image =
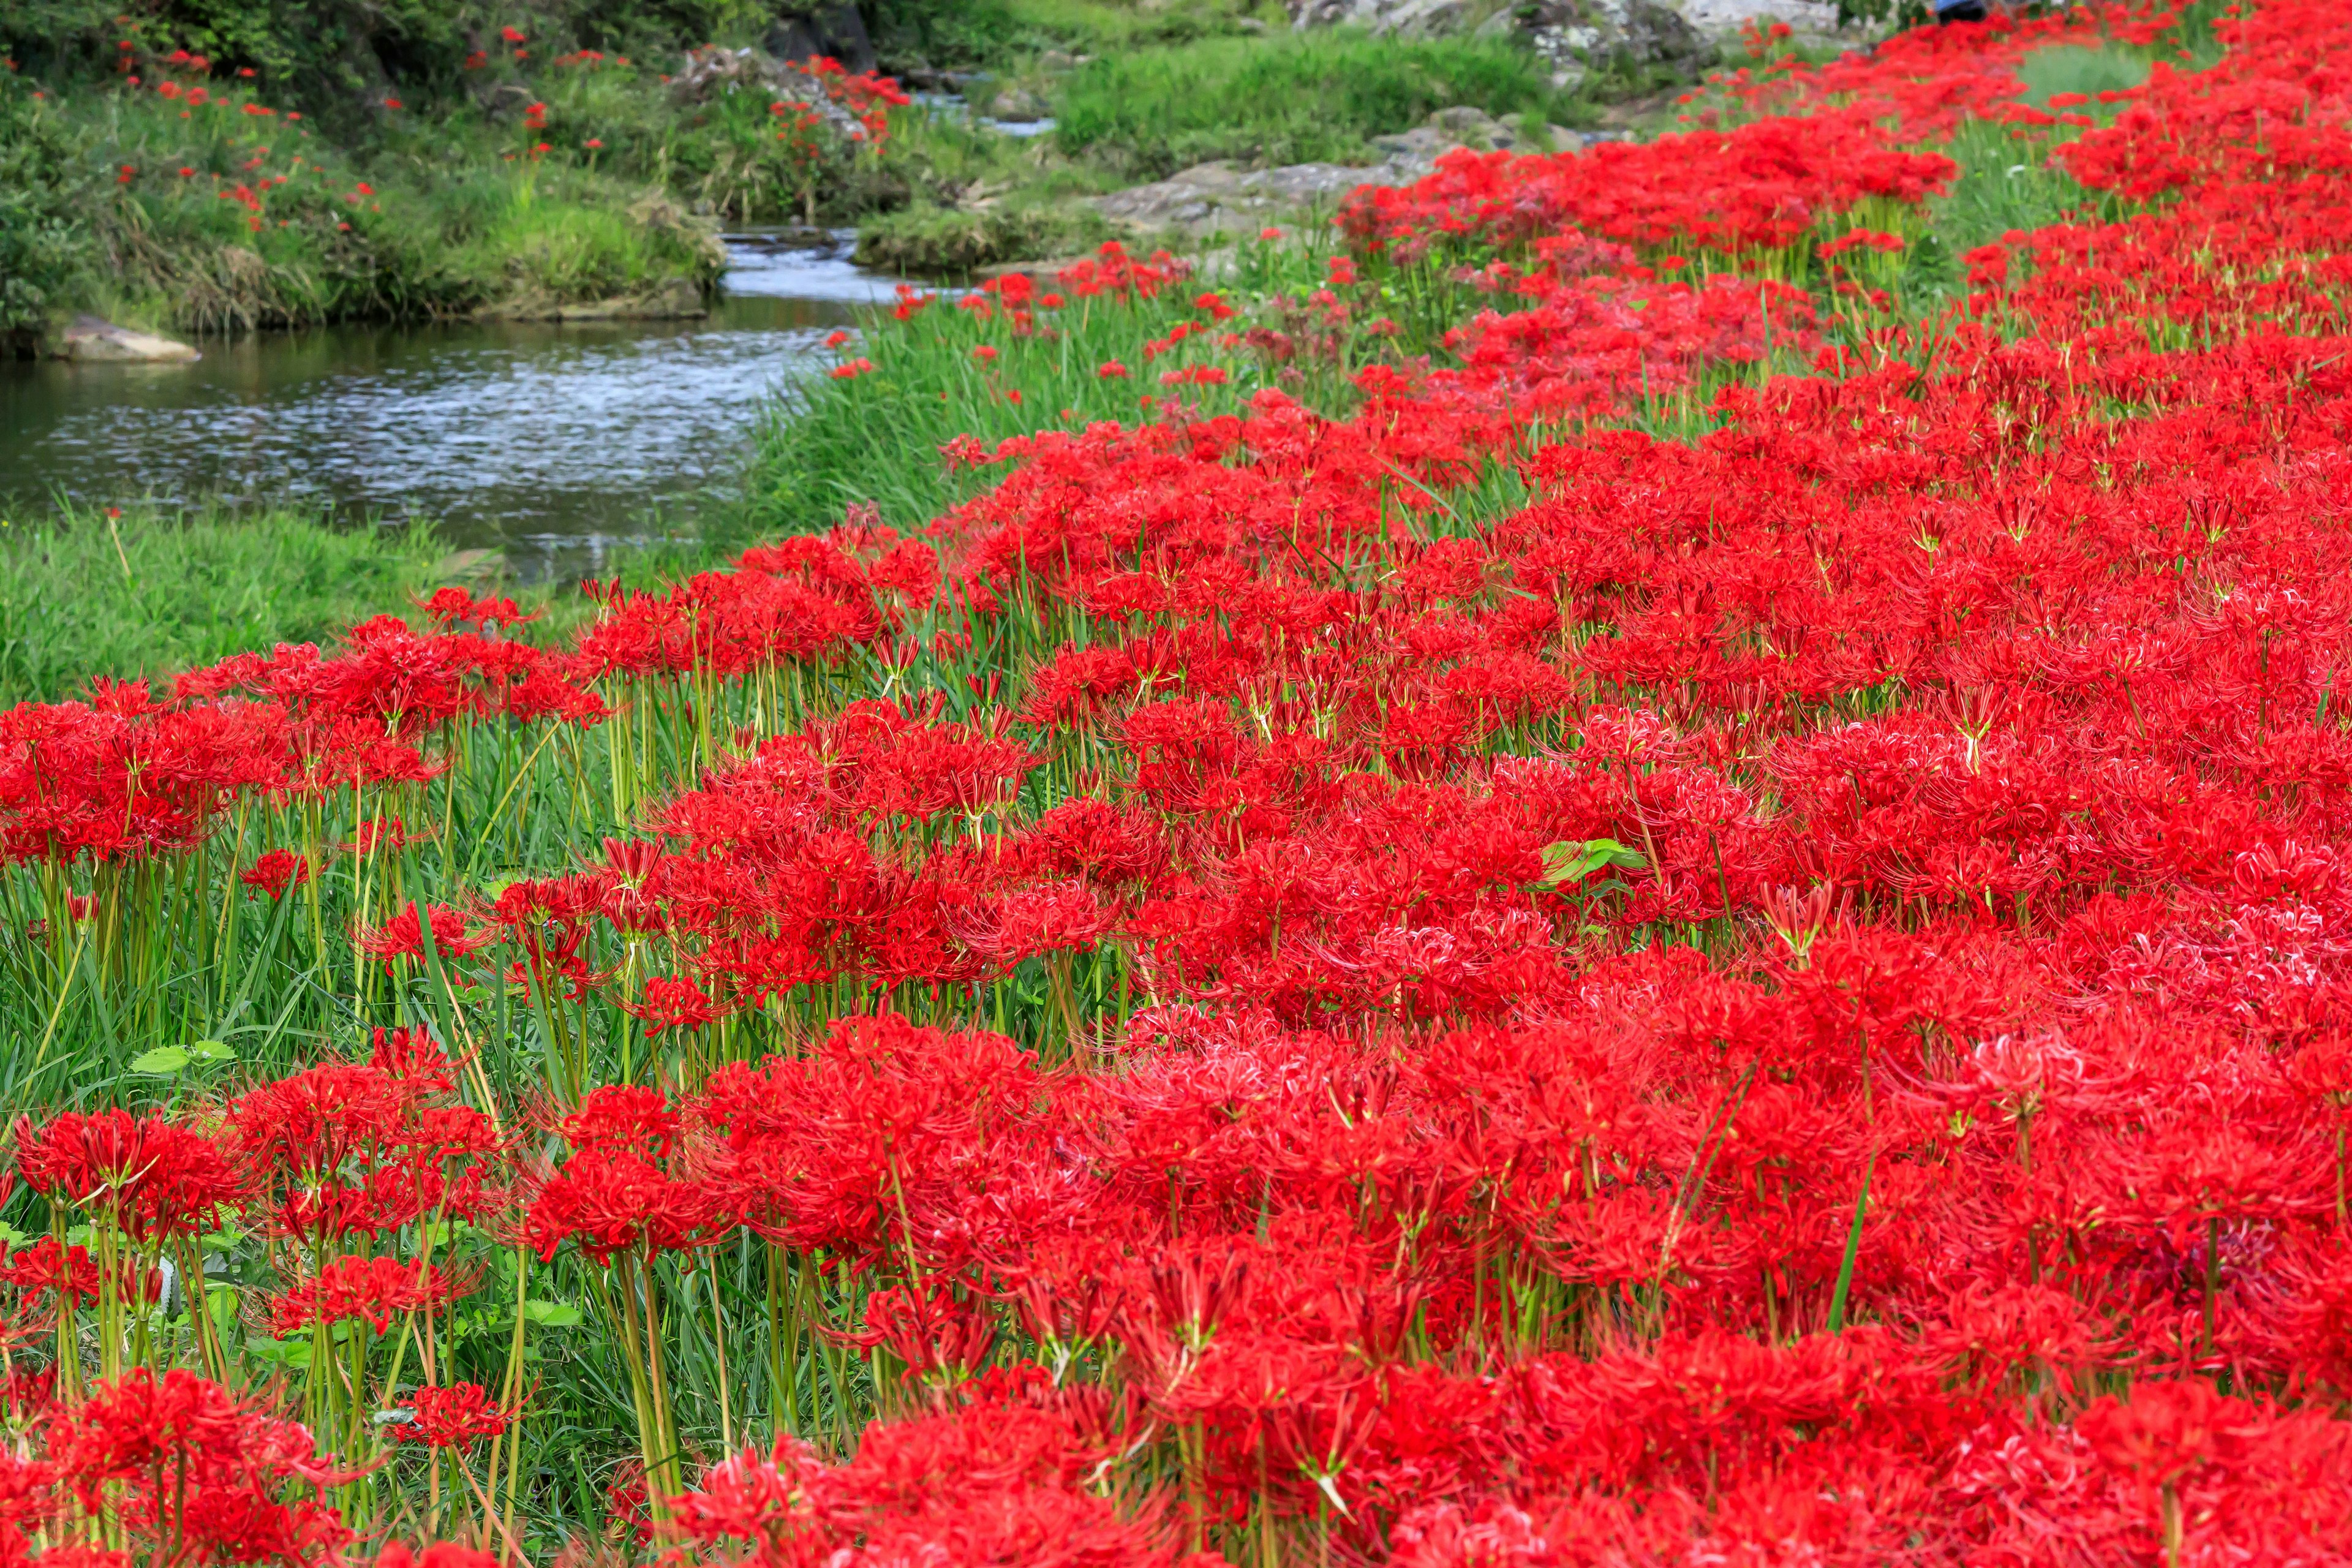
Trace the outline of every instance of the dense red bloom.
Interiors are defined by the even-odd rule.
[[[491,1402],[481,1387],[473,1384],[459,1384],[449,1387],[420,1386],[404,1406],[413,1413],[413,1419],[396,1427],[398,1439],[438,1447],[463,1447],[481,1437],[499,1436],[508,1429],[514,1413]]]
[[[238,1199],[242,1189],[218,1143],[198,1132],[162,1118],[138,1118],[120,1110],[94,1113],[67,1112],[37,1129],[28,1119],[19,1119],[16,1131],[17,1166],[34,1189],[86,1208],[140,1242],[188,1235],[213,1228],[220,1211]]]
[[[290,850],[276,849],[262,854],[239,878],[245,884],[266,892],[274,900],[281,898],[292,887],[310,881],[311,871],[306,858]]]
[[[0,1256],[0,1280],[27,1293],[55,1290],[76,1304],[96,1300],[100,1291],[100,1279],[98,1266],[82,1245],[64,1246],[54,1237],[43,1237],[24,1251]]]
[[[159,1378],[143,1367],[92,1390],[86,1403],[60,1414],[48,1434],[48,1460],[82,1508],[94,1513],[104,1504],[136,1538],[157,1542],[178,1535],[208,1560],[304,1564],[335,1563],[352,1534],[321,1494],[350,1477],[319,1458],[309,1433],[297,1424],[269,1417],[206,1380],[176,1368]]]
[[[270,1300],[272,1331],[281,1337],[309,1326],[364,1319],[380,1333],[387,1330],[394,1316],[412,1311],[439,1309],[478,1288],[482,1279],[478,1269],[453,1276],[436,1266],[384,1257],[364,1258],[346,1256],[320,1263],[314,1274]]]
[[[547,1259],[567,1239],[574,1239],[593,1260],[607,1265],[616,1251],[641,1251],[647,1256],[714,1240],[714,1228],[728,1216],[709,1184],[677,1174],[671,1144],[679,1126],[678,1115],[656,1090],[629,1086],[609,1086],[592,1092],[560,1125],[577,1152],[537,1189],[523,1220],[523,1236]]]
[[[461,1061],[414,1029],[236,1096],[220,1132],[252,1224],[297,1270],[285,1321],[395,1314],[446,1294],[388,1238],[447,1215],[614,1267],[656,1340],[721,1333],[824,1372],[824,1410],[878,1418],[839,1457],[791,1444],[724,1460],[673,1505],[623,1465],[607,1495],[624,1530],[674,1515],[681,1548],[784,1565],[1170,1561],[1190,1545],[1399,1563],[2338,1562],[2352,1553],[2352,362],[2344,343],[2352,20],[2306,0],[2269,0],[2213,20],[2107,5],[1908,31],[1820,65],[1760,26],[1669,136],[1553,154],[1453,153],[1424,180],[1348,201],[1336,257],[1255,254],[1216,295],[1114,245],[1041,288],[1012,274],[938,311],[912,287],[815,395],[883,421],[909,407],[903,330],[968,366],[1023,363],[1051,333],[1092,335],[1055,373],[1113,402],[1129,364],[1159,375],[1139,424],[1041,426],[992,394],[940,448],[959,501],[933,519],[872,505],[673,584],[593,583],[589,626],[558,648],[503,636],[515,606],[453,590],[342,638],[0,716],[0,854],[23,865],[26,954],[134,966],[142,929],[253,935],[218,899],[231,822],[300,818],[365,850],[312,890],[383,958],[512,944],[499,966],[352,985],[363,1019],[443,1016]],[[2025,103],[2022,62],[2054,43],[2158,59],[2139,86]],[[887,127],[887,93],[810,64],[771,129]],[[1957,238],[1973,188],[2065,189],[2096,195],[2037,228]],[[471,1385],[419,1394],[415,1436],[466,1442],[504,1417]],[[520,1067],[516,1038],[548,1047],[562,1103],[460,1106]],[[95,1277],[54,1245],[0,1265],[46,1308]],[[612,835],[563,864],[541,828],[593,816]],[[767,1313],[747,1328],[725,1274],[766,1262]],[[536,1157],[511,1219],[502,1126]]]

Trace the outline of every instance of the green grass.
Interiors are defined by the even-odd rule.
[[[910,275],[964,277],[995,264],[1066,256],[1092,248],[1111,235],[1108,224],[1090,208],[1032,197],[976,212],[945,208],[928,204],[881,216],[861,226],[855,258],[860,265]]]
[[[1276,386],[1326,412],[1349,412],[1356,394],[1338,363],[1296,363],[1289,373],[1244,352],[1214,348],[1214,335],[1204,331],[1162,357],[1147,359],[1143,346],[1179,321],[1205,321],[1193,302],[1208,285],[1197,280],[1173,286],[1150,301],[1070,300],[1064,309],[1039,312],[1054,335],[1014,336],[1002,319],[988,323],[942,300],[906,327],[879,315],[842,354],[869,358],[876,369],[848,381],[820,378],[781,397],[759,435],[741,503],[706,521],[704,549],[719,554],[764,537],[817,531],[839,522],[850,504],[872,501],[890,526],[915,532],[951,505],[993,482],[1001,469],[950,473],[939,448],[957,437],[973,436],[989,444],[1043,430],[1081,430],[1091,421],[1137,422],[1159,416],[1153,404],[1173,395],[1206,414],[1240,413],[1259,387]],[[1215,289],[1237,300],[1306,297],[1325,275],[1320,235],[1315,245],[1244,243]],[[1219,364],[1233,375],[1225,385],[1164,386],[1160,375],[1197,364]],[[1105,377],[1100,368],[1116,360],[1127,374]],[[985,360],[973,353],[985,345],[998,356]]]
[[[1135,179],[1158,179],[1191,164],[1225,157],[1272,164],[1360,157],[1370,136],[1408,129],[1437,109],[1466,103],[1497,115],[1531,111],[1555,118],[1570,107],[1533,57],[1499,41],[1475,38],[1381,39],[1341,30],[1253,38],[1217,38],[1172,48],[1097,58],[1071,74],[1054,98],[1056,147]]]
[[[2096,49],[2076,46],[2054,46],[2035,50],[2021,62],[2018,72],[2026,87],[2025,100],[2046,109],[2053,95],[2075,92],[2095,100],[2081,109],[2095,117],[2111,117],[2114,110],[2095,101],[2099,91],[2129,89],[2147,80],[2150,68],[2147,52],[2112,43]]]
[[[157,679],[244,650],[266,649],[279,642],[327,642],[357,619],[406,609],[446,552],[425,531],[329,528],[301,510],[276,509],[244,517],[207,509],[184,516],[138,509],[110,520],[102,510],[70,505],[36,518],[0,519],[0,705],[77,696],[93,676]]]

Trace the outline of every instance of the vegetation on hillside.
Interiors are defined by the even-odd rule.
[[[761,51],[782,45],[772,8],[740,0],[25,0],[0,21],[0,331],[37,331],[69,308],[94,308],[143,324],[204,331],[353,319],[449,316],[519,300],[539,307],[635,293],[674,279],[707,283],[719,259],[709,237],[719,223],[856,223],[868,229],[867,258],[904,269],[954,275],[1000,261],[1069,253],[1108,233],[1083,198],[1214,157],[1265,163],[1367,157],[1366,141],[1454,103],[1577,122],[1590,103],[1553,89],[1543,64],[1504,40],[1294,34],[1267,0],[873,0],[864,7],[882,71],[968,89],[976,113],[1017,103],[1057,120],[1051,136],[1016,139],[925,105],[895,110],[858,78],[802,71]]]

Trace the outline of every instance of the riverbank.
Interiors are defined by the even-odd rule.
[[[352,19],[340,64],[284,28],[237,34],[173,0],[121,20],[79,0],[55,0],[41,34],[0,23],[0,342],[22,353],[59,346],[67,321],[84,311],[129,327],[200,335],[345,321],[691,315],[722,262],[714,234],[722,224],[857,225],[869,265],[940,278],[1076,252],[1137,228],[1103,206],[1108,195],[1214,160],[1255,170],[1310,161],[1377,165],[1375,141],[1454,105],[1527,125],[1589,124],[1630,93],[1696,77],[1717,54],[1690,28],[1636,50],[1596,44],[1567,70],[1538,23],[1452,30],[1294,29],[1282,5],[1201,0],[1150,6],[1085,0],[823,6],[804,23],[726,8],[657,24],[630,11],[541,3],[455,17],[425,37],[373,15]],[[794,63],[800,49],[839,49],[845,65]],[[929,88],[910,100],[889,72]]]
[[[43,517],[58,498],[89,508],[163,509],[236,497],[228,510],[282,505],[358,527],[427,523],[452,549],[487,552],[518,583],[607,576],[651,543],[688,534],[739,486],[752,429],[778,386],[822,376],[832,362],[827,337],[857,325],[860,309],[893,299],[895,281],[852,266],[848,230],[814,238],[789,231],[728,235],[728,264],[703,315],[688,321],[355,322],[205,339],[200,362],[169,365],[0,363],[0,516]]]

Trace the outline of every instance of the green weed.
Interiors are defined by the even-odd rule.
[[[278,507],[241,517],[214,507],[182,515],[162,509],[132,508],[115,518],[98,508],[66,503],[36,518],[0,521],[0,704],[63,699],[79,692],[90,677],[157,679],[241,651],[286,642],[329,641],[359,618],[401,608],[426,584],[444,550],[425,530],[332,529],[307,511]]]
[[[2129,89],[2145,81],[2150,72],[2147,53],[2111,42],[2096,49],[2071,45],[2040,48],[2026,56],[2019,67],[2019,76],[2026,86],[2025,100],[2045,109],[2054,94],[2081,94],[2095,100],[2082,109],[2096,117],[2111,116],[2113,110],[2095,101],[2101,91]]]

